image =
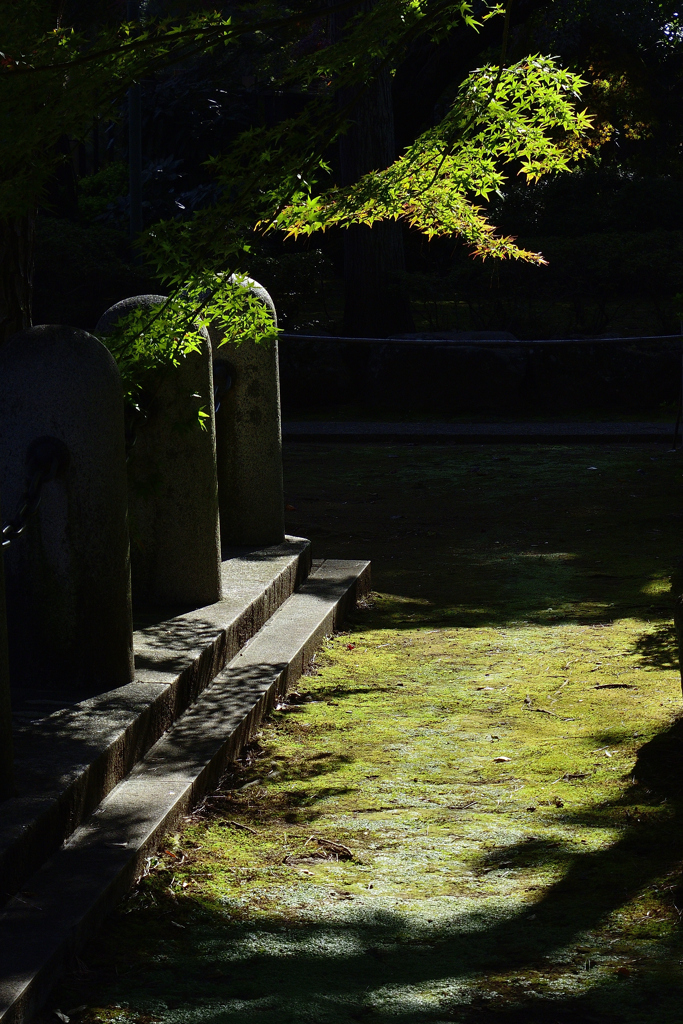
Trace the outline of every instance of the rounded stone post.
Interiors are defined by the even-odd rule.
[[[99,341],[84,331],[62,326],[39,326],[12,336],[0,349],[0,488],[6,518],[11,519],[20,510],[46,449],[63,453],[43,482],[38,510],[27,520],[25,530],[4,548],[11,682],[19,691],[27,686],[46,695],[58,691],[78,699],[127,684],[133,677],[132,631],[122,390],[120,376],[112,356]]]
[[[277,327],[276,311],[269,293],[257,282],[246,279],[240,285],[251,290],[272,312],[274,333],[258,341],[246,340],[239,344],[220,344],[225,335],[220,323],[216,322],[208,328],[216,367],[226,363],[232,381],[230,388],[222,398],[216,420],[218,480],[222,545],[226,547],[234,545],[274,545],[284,540],[284,510]]]
[[[144,417],[135,424],[134,441],[128,457],[128,483],[133,601],[142,605],[197,607],[214,603],[221,598],[221,565],[211,351],[208,336],[201,352],[188,354],[178,367],[156,373],[148,382]],[[162,295],[142,295],[123,300],[105,312],[96,326],[96,333],[106,334],[118,319],[136,308],[150,308],[166,300]],[[209,414],[202,430],[192,407],[193,395],[197,395]]]
[[[11,793],[13,780],[13,750],[8,646],[4,575],[4,559],[0,553],[0,800]]]

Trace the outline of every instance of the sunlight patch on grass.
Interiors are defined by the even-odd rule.
[[[375,604],[357,613],[347,631],[326,639],[311,669],[204,805],[178,829],[87,958],[92,977],[72,977],[56,997],[60,1007],[88,1004],[81,1022],[109,1021],[213,1024],[443,1024],[452,1020],[475,1024],[494,1012],[510,1024],[592,1021],[608,1024],[678,1024],[683,987],[681,968],[683,734],[675,637],[669,618],[665,553],[676,550],[678,527],[662,514],[680,499],[663,467],[647,467],[661,482],[634,512],[615,491],[644,458],[639,451],[600,449],[601,474],[586,474],[587,451],[508,449],[401,451],[382,485],[380,450],[353,449],[319,459],[316,485],[346,509],[352,495],[385,486],[380,499],[359,507],[357,529],[379,546]],[[386,513],[398,510],[426,533],[386,542]],[[293,528],[314,535],[321,501]],[[655,518],[666,525],[666,546],[643,531]],[[415,483],[430,485],[424,506],[417,503]]]

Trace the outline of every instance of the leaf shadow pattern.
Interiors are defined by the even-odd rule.
[[[679,879],[683,842],[683,718],[639,749],[630,789],[631,802],[662,811],[626,826],[612,845],[595,850],[538,842],[511,844],[481,867],[504,867],[502,859],[524,865],[550,861],[564,863],[562,879],[547,887],[536,901],[495,909],[484,901],[426,923],[399,909],[376,909],[370,901],[347,905],[345,914],[332,920],[315,912],[322,893],[312,892],[308,915],[301,919],[282,909],[253,917],[237,903],[223,904],[220,898],[199,901],[165,886],[157,892],[154,908],[132,905],[114,921],[98,951],[90,956],[91,976],[72,983],[74,1000],[129,1007],[125,1021],[144,1022],[148,1013],[165,1024],[188,1021],[201,1024],[343,1024],[365,1020],[373,1024],[647,1024],[678,1024],[683,986],[681,938],[677,933],[661,938],[658,958],[619,973],[619,960],[606,949],[594,958],[578,943],[661,876]],[[596,826],[604,825],[613,805],[593,808]],[[137,950],[156,950],[154,956],[137,956]],[[125,974],[116,963],[124,956]]]
[[[307,757],[293,767],[288,766],[287,763],[282,763],[278,770],[279,780],[283,782],[293,782],[300,783],[315,779],[325,775],[337,773],[340,768],[353,763],[353,757],[327,752]],[[346,792],[347,790],[343,788],[338,792]]]
[[[644,633],[634,644],[634,652],[640,656],[645,666],[661,669],[679,669],[679,659],[678,646],[675,628],[673,622],[663,622],[652,631]]]

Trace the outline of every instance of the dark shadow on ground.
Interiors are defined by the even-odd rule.
[[[261,1021],[271,1024],[344,1024],[360,1020],[380,1024],[437,1024],[448,1021],[517,1024],[629,1024],[639,1022],[675,1024],[680,1021],[682,939],[678,932],[663,939],[653,964],[624,962],[617,950],[591,953],[590,931],[656,880],[666,887],[674,904],[681,899],[680,859],[683,846],[683,719],[640,749],[631,785],[619,805],[640,808],[641,815],[609,849],[586,853],[558,844],[532,840],[510,846],[481,861],[481,869],[521,870],[540,860],[557,859],[567,867],[562,878],[533,905],[494,920],[485,908],[417,928],[398,912],[363,910],[338,924],[296,923],[283,916],[241,922],[239,910],[173,893],[162,876],[154,891],[154,914],[131,905],[118,917],[88,968],[63,989],[60,999],[73,987],[75,999],[87,998],[95,1005],[128,1005],[135,1008],[133,1020],[194,1021],[204,1024]],[[573,979],[583,980],[595,976],[590,992],[566,992]],[[613,809],[600,806],[590,812],[595,826]],[[563,978],[565,991],[553,994],[553,984]],[[133,946],[122,948],[117,934],[122,933]],[[419,1007],[410,991],[426,994]],[[589,945],[576,948],[576,941],[585,935]]]
[[[679,667],[678,647],[675,629],[673,623],[666,622],[656,628],[654,632],[646,633],[636,642],[635,649],[640,656],[644,665],[660,668],[669,668],[674,669]]]
[[[683,503],[680,468],[681,453],[667,454],[656,445],[514,446],[477,445],[435,449],[428,446],[289,445],[285,456],[288,531],[311,538],[316,557],[372,558],[374,589],[417,601],[421,616],[431,609],[437,620],[454,625],[501,625],[518,621],[599,623],[630,615],[654,622],[671,621],[671,600],[665,588],[650,592],[652,580],[666,578],[683,550],[677,510]]]
[[[240,907],[170,891],[171,877],[160,876],[150,904],[131,902],[113,922],[83,971],[61,990],[58,1005],[131,1006],[121,1020],[177,1024],[446,1024],[681,1024],[683,942],[677,929],[658,936],[631,924],[626,935],[610,917],[650,887],[659,887],[674,915],[683,905],[681,862],[683,851],[683,721],[678,721],[640,749],[630,783],[617,802],[564,813],[565,820],[610,830],[621,813],[619,839],[596,852],[576,846],[535,841],[514,843],[481,858],[476,870],[519,870],[550,861],[564,865],[563,877],[521,910],[475,909],[422,926],[398,912],[373,912],[370,901],[335,924],[283,913],[242,920]],[[361,614],[364,628],[535,623],[609,623],[624,616],[643,620],[643,634],[636,647],[645,665],[668,668],[675,665],[670,600],[660,583],[680,556],[679,519],[671,513],[683,505],[679,455],[668,458],[648,448],[506,449],[461,446],[457,449],[288,446],[287,499],[294,507],[287,530],[312,539],[316,557],[372,557],[374,588],[401,598]],[[327,771],[324,759],[287,774],[296,787],[283,813],[315,820],[314,799],[330,791],[308,788],[306,783]],[[641,934],[644,956],[635,959],[621,943]],[[592,931],[608,927],[610,942],[593,942]]]

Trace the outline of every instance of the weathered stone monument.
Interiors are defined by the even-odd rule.
[[[273,332],[257,342],[248,339],[239,344],[221,343],[226,333],[217,321],[209,329],[216,372],[227,365],[232,385],[223,396],[216,417],[217,463],[222,545],[226,547],[234,545],[270,545],[280,543],[284,538],[284,513],[277,329],[276,311],[271,297],[261,285],[249,279],[234,280],[234,286],[249,288],[272,312]]]
[[[0,491],[8,527],[4,534],[11,542],[4,548],[11,683],[19,690],[28,686],[46,696],[58,690],[77,699],[127,684],[133,677],[132,638],[122,386],[114,358],[98,340],[84,331],[67,327],[39,326],[15,335],[0,348]]]
[[[221,570],[212,369],[210,344],[207,337],[202,352],[186,355],[178,367],[156,371],[147,383],[144,416],[136,423],[128,460],[128,489],[133,600],[142,604],[193,607],[214,603],[221,598]],[[162,295],[139,295],[119,302],[104,313],[96,327],[97,334],[106,334],[118,319],[137,308],[150,308],[166,300]],[[208,414],[200,430],[195,403],[203,404]]]

